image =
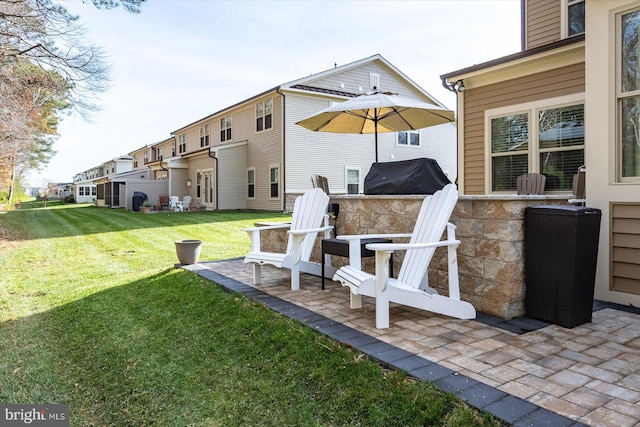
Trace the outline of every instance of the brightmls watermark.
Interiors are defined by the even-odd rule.
[[[15,404],[0,404],[0,427],[7,427],[31,425],[39,427],[69,427],[69,405],[57,404],[23,405]]]

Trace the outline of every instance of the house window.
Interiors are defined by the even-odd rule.
[[[420,131],[407,131],[405,132],[398,132],[397,137],[397,145],[402,146],[409,146],[420,147]]]
[[[250,200],[255,198],[255,168],[253,167],[248,169],[247,170],[247,196]]]
[[[585,0],[567,0],[567,34],[569,37],[574,35],[583,34],[585,31]]]
[[[280,168],[276,165],[271,165],[270,168],[270,175],[269,173],[270,178],[269,182],[270,188],[270,198],[279,198],[279,188]]]
[[[196,173],[196,198],[201,198],[201,190],[202,172],[199,170],[197,170]]]
[[[532,172],[544,174],[547,178],[545,190],[571,191],[573,176],[580,166],[584,164],[584,105],[580,104],[541,106],[532,105],[517,112],[491,115],[491,111],[487,111],[488,119],[488,138],[490,157],[490,175],[491,191],[515,191],[517,176]]]
[[[360,168],[346,168],[346,172],[347,194],[359,194],[360,184]]]
[[[619,56],[618,61],[617,120],[618,132],[618,181],[636,181],[640,176],[640,65],[638,61],[640,57],[640,8],[630,13],[625,13],[617,16],[618,38],[619,47],[617,51]]]
[[[200,147],[204,147],[209,146],[209,124],[205,124],[204,126],[200,127]]]
[[[370,81],[370,85],[369,85],[371,89],[380,89],[380,75],[376,73],[369,73]]]
[[[155,156],[156,156],[155,160],[162,160],[163,158],[163,149],[161,148],[157,148],[155,152],[156,153]]]
[[[134,155],[133,158],[133,168],[137,168],[138,166],[138,164],[137,155]]]
[[[176,155],[176,145],[174,140],[171,145],[172,157],[175,157]]]
[[[231,116],[227,116],[229,117],[222,118],[220,121],[220,142],[230,141],[232,138],[232,120]]]
[[[182,133],[184,134],[180,134],[178,140],[178,149],[180,154],[185,153],[186,151],[186,134]]]
[[[149,150],[145,150],[143,154],[143,158],[144,164],[150,163],[149,162]]]
[[[96,196],[97,194],[97,188],[95,187],[91,187],[91,194],[92,196]]]
[[[258,132],[272,128],[272,110],[273,108],[271,99],[256,104],[256,131]]]

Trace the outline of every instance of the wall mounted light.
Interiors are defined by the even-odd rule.
[[[442,82],[443,86],[450,91],[459,93],[463,92],[467,89],[466,88],[462,79],[457,80],[455,83],[451,83],[451,84],[447,83],[445,79],[443,77]]]
[[[191,187],[192,183],[191,179],[187,179],[186,183],[187,187]]]

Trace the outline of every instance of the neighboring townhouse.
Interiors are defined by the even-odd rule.
[[[50,199],[59,199],[63,200],[67,197],[73,195],[72,183],[48,183],[47,188],[47,197]]]
[[[126,194],[125,189],[126,183],[131,180],[148,180],[150,176],[150,170],[137,171],[133,167],[133,160],[131,156],[127,155],[122,155],[81,173],[76,174],[73,181],[74,189],[74,196],[77,203],[95,203],[99,206],[106,206],[114,208],[121,207],[125,207]]]
[[[335,194],[362,193],[364,179],[375,159],[374,135],[360,135],[316,133],[294,124],[325,108],[376,88],[442,106],[441,104],[380,55],[370,57],[281,85],[191,123],[172,132],[176,152],[167,158],[167,149],[163,146],[163,158],[157,165],[168,172],[168,192],[181,198],[189,194],[199,206],[208,209],[239,209],[290,210],[295,197],[311,188],[311,174],[327,176],[331,192]],[[379,135],[379,159],[386,162],[424,157],[435,158],[453,182],[457,176],[455,123],[414,131]],[[153,156],[153,151],[139,150],[131,155]]]
[[[522,52],[442,75],[444,85],[458,93],[458,179],[460,193],[464,195],[493,195],[516,194],[516,176],[530,171],[547,175],[547,193],[569,197],[572,191],[572,177],[580,165],[586,165],[586,205],[602,210],[595,295],[596,299],[640,306],[640,131],[640,64],[637,60],[640,50],[640,0],[522,0]]]

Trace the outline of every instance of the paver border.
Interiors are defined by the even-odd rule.
[[[497,418],[513,426],[588,427],[587,425],[551,411],[495,388],[403,349],[397,347],[305,308],[266,293],[208,268],[203,265],[226,261],[232,261],[239,258],[207,262],[182,267],[233,292],[239,293],[260,302],[270,309],[296,320],[343,344],[348,345],[367,355],[387,368],[402,370],[412,377],[430,382],[441,390],[450,393],[463,400],[473,407],[490,413]],[[528,319],[518,322],[504,321],[496,317],[481,314],[479,322],[497,327],[501,324],[507,328],[513,328],[515,333],[524,333],[541,328],[545,322]]]

